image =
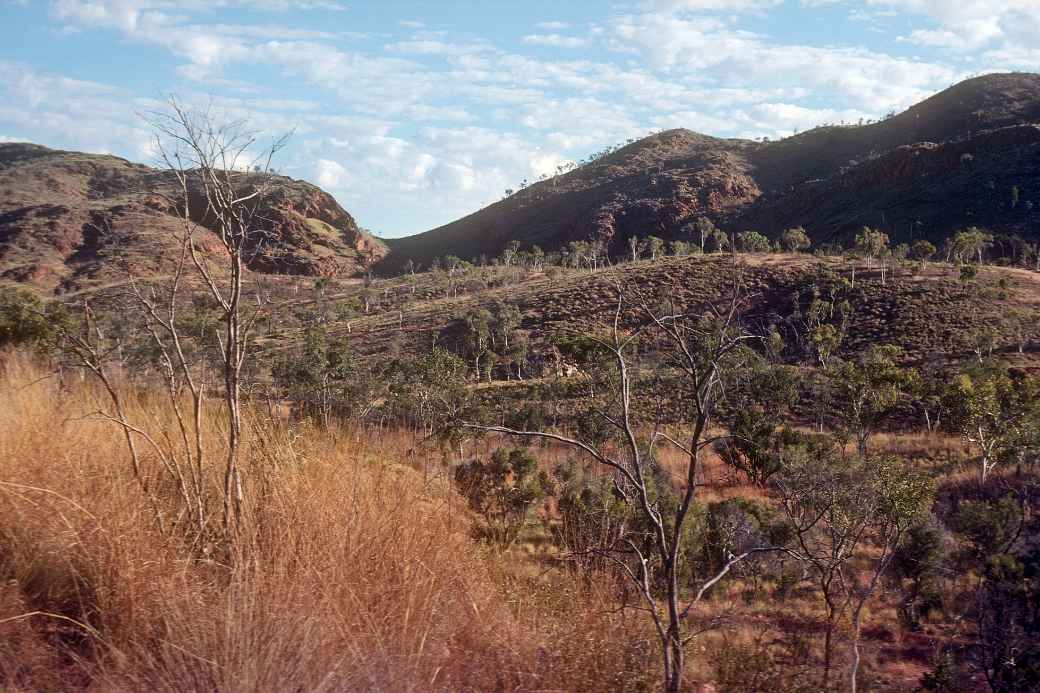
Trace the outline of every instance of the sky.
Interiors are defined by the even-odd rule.
[[[0,141],[29,141],[57,148],[113,154],[144,163],[157,164],[148,117],[172,94],[187,104],[210,105],[221,118],[246,119],[263,139],[294,133],[274,164],[281,173],[310,181],[329,191],[365,227],[386,238],[418,233],[459,218],[503,197],[503,192],[616,143],[678,126],[720,137],[778,138],[822,124],[873,118],[902,109],[968,76],[997,71],[1040,71],[1040,0],[551,0],[0,0]]]

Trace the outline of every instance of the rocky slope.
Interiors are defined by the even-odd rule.
[[[417,236],[391,241],[392,252],[380,266],[387,272],[396,271],[409,257],[420,264],[449,253],[465,257],[498,254],[512,239],[551,250],[573,240],[602,239],[615,255],[624,255],[629,235],[678,237],[684,224],[705,215],[727,231],[754,229],[774,237],[789,226],[804,225],[815,241],[848,241],[863,224],[881,228],[896,242],[921,237],[937,241],[970,224],[1037,239],[1040,225],[1040,74],[992,74],[965,81],[883,121],[864,125],[823,127],[775,142],[718,139],[683,130],[667,131],[636,142],[565,175],[536,183],[504,200],[457,221]]]
[[[128,266],[144,275],[163,272],[163,260],[174,249],[181,221],[167,197],[175,197],[176,182],[172,174],[113,157],[51,150],[39,145],[0,143],[0,278],[31,284],[44,291],[60,293],[103,286],[124,277]],[[322,190],[305,182],[278,176],[276,190],[261,212],[266,221],[263,242],[249,263],[252,270],[265,273],[330,276],[356,274],[385,255],[385,245],[360,231],[353,218]],[[216,248],[216,238],[202,246]]]

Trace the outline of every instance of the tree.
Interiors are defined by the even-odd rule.
[[[777,492],[795,536],[796,547],[792,552],[807,565],[824,602],[826,619],[822,689],[828,690],[833,666],[834,636],[838,625],[847,615],[850,619],[852,660],[849,672],[849,690],[856,692],[860,660],[859,643],[865,606],[875,594],[881,578],[889,568],[896,547],[929,506],[932,492],[931,482],[924,476],[892,458],[865,458],[843,459],[834,447],[820,441],[789,461],[784,472],[777,477]]]
[[[867,455],[867,443],[869,438],[913,391],[918,380],[916,371],[899,367],[895,360],[901,351],[896,347],[883,346],[871,348],[857,360],[842,362],[827,369],[826,376],[839,431],[855,439],[859,456],[864,459]]]
[[[334,416],[363,418],[372,408],[377,398],[374,378],[366,377],[366,372],[359,367],[355,356],[344,343],[331,342],[325,326],[319,325],[306,328],[302,344],[297,351],[278,360],[272,368],[272,377],[284,397],[295,403],[299,415],[315,417],[324,428],[330,428]]]
[[[965,230],[957,233],[952,240],[952,253],[955,260],[963,262],[975,256],[978,264],[983,264],[983,253],[992,246],[994,238],[992,234],[973,226]]]
[[[36,295],[27,290],[19,288],[0,289],[0,347],[15,346],[30,344],[42,344],[50,341],[56,336],[54,327],[48,319],[43,301]]]
[[[769,239],[763,235],[755,231],[744,231],[737,234],[736,239],[736,246],[739,251],[750,253],[755,253],[768,252],[771,248]]]
[[[572,434],[463,422],[465,427],[531,439],[551,440],[576,450],[611,474],[613,488],[638,520],[633,528],[599,551],[625,573],[638,591],[657,633],[667,692],[681,690],[688,642],[692,636],[686,632],[685,620],[691,608],[736,564],[753,553],[774,547],[754,547],[732,558],[683,605],[683,574],[689,571],[687,552],[688,521],[700,484],[700,471],[705,449],[715,441],[708,433],[724,381],[742,365],[747,356],[743,345],[752,338],[738,323],[744,295],[739,277],[734,278],[730,302],[707,313],[672,305],[668,310],[652,309],[651,301],[619,285],[614,321],[606,335],[583,334],[583,341],[591,343],[610,369],[612,388],[602,391],[589,412],[589,426],[576,426]],[[635,398],[638,376],[636,342],[652,339],[681,378],[681,387],[689,393],[681,424],[682,435],[668,435],[658,425],[646,429],[635,424]],[[678,488],[661,487],[656,462],[659,446],[671,446],[685,458]],[[632,330],[622,326],[638,318],[643,326]]]
[[[684,257],[691,254],[691,244],[685,241],[677,240],[671,242],[670,247],[671,254],[676,257]]]
[[[921,262],[925,262],[935,255],[937,251],[936,247],[928,241],[923,239],[918,239],[911,244],[910,257]]]
[[[388,410],[402,420],[411,424],[427,438],[445,430],[446,424],[469,410],[470,404],[466,383],[467,365],[462,359],[445,349],[435,348],[426,354],[392,361],[382,374],[386,384]]]
[[[715,449],[724,462],[744,473],[752,483],[764,488],[772,476],[781,471],[791,448],[804,445],[803,436],[787,426],[787,419],[798,396],[798,378],[795,369],[758,363],[741,373],[730,390],[722,416],[730,434],[716,442]]]
[[[481,360],[490,352],[492,335],[491,326],[493,315],[485,308],[474,308],[465,315],[462,321],[464,329],[462,346],[466,354],[472,361],[476,380],[480,382],[482,373]]]
[[[723,231],[716,228],[708,239],[710,243],[711,250],[717,252],[723,252],[726,250],[731,248],[731,238]]]
[[[887,234],[881,231],[864,226],[855,238],[855,248],[867,259],[868,269],[875,259],[882,257],[888,248],[889,238]]]
[[[639,260],[641,253],[641,245],[638,236],[633,235],[629,237],[628,242],[632,262],[635,262]]]
[[[811,245],[811,240],[803,227],[799,226],[784,231],[781,238],[784,247],[790,252],[802,252],[808,249]]]
[[[706,242],[714,236],[718,230],[712,220],[706,217],[699,217],[693,222],[692,229],[688,226],[691,236],[695,235],[699,242],[700,250],[703,255],[705,248]]]
[[[658,256],[662,254],[665,244],[661,238],[654,236],[648,236],[641,245],[642,252],[649,255],[651,260],[656,260]]]
[[[287,144],[288,134],[278,138],[251,160],[259,142],[243,121],[219,123],[209,111],[192,111],[171,97],[165,111],[154,114],[152,124],[156,134],[156,150],[177,181],[178,199],[171,200],[183,219],[183,258],[187,255],[211,298],[219,305],[221,326],[220,353],[224,389],[223,397],[228,419],[223,496],[223,522],[226,541],[230,542],[241,515],[242,492],[239,459],[242,440],[241,392],[243,368],[250,353],[252,333],[262,312],[259,308],[248,315],[243,293],[247,262],[260,250],[267,231],[264,204],[278,186],[270,166],[275,155]],[[205,219],[213,229],[223,255],[223,267],[219,274],[201,252],[199,220]],[[168,334],[176,352],[180,350],[174,318],[177,284],[170,296],[169,320],[161,320],[155,306],[138,290],[137,297]],[[184,369],[183,355],[178,357]]]
[[[537,460],[524,448],[509,450],[498,448],[487,462],[477,459],[459,465],[454,472],[455,483],[471,509],[483,518],[487,535],[497,543],[511,545],[522,531],[531,508],[545,497],[545,479],[538,473]]]
[[[1034,438],[1040,419],[1040,390],[1036,380],[995,367],[983,365],[977,368],[957,375],[946,389],[944,400],[947,411],[946,428],[958,434],[980,451],[979,482],[984,483],[992,470],[1000,463],[1010,458],[1022,459],[1028,449],[1036,445]]]

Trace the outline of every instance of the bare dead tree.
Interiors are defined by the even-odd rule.
[[[611,546],[602,548],[602,555],[618,566],[634,585],[657,633],[664,676],[663,689],[672,692],[681,690],[688,642],[699,632],[686,626],[692,607],[738,563],[754,553],[778,550],[774,547],[756,547],[738,556],[732,556],[719,572],[702,584],[690,597],[684,592],[680,576],[688,557],[683,554],[683,532],[699,488],[702,459],[706,449],[725,436],[714,436],[709,432],[728,372],[741,366],[744,343],[755,338],[740,327],[740,314],[747,295],[738,276],[728,302],[704,311],[652,308],[649,301],[618,284],[618,301],[608,336],[582,335],[596,344],[612,368],[613,402],[594,411],[613,434],[606,443],[591,436],[466,423],[468,428],[527,438],[551,440],[580,451],[610,474],[616,492],[649,530],[643,536],[622,532]],[[683,391],[680,434],[668,434],[662,422],[639,425],[634,401],[639,392],[636,343],[642,338],[652,340],[665,355],[672,370],[680,375],[678,387]],[[655,475],[659,468],[659,452],[664,445],[678,451],[685,459],[675,501],[665,501],[655,490]],[[643,326],[626,330],[624,321],[636,320]]]
[[[247,262],[261,250],[269,221],[264,216],[265,202],[275,190],[277,182],[271,171],[271,161],[287,142],[289,134],[278,138],[255,154],[259,139],[242,120],[221,121],[209,110],[190,110],[173,97],[169,99],[166,110],[151,114],[149,120],[156,134],[155,143],[158,155],[177,181],[176,199],[170,199],[182,221],[182,257],[188,257],[201,284],[221,309],[221,329],[215,335],[222,361],[223,397],[228,421],[223,490],[223,530],[229,542],[241,517],[242,485],[239,461],[243,433],[241,408],[242,374],[253,329],[261,313],[262,302],[250,314],[244,300]],[[147,301],[142,301],[153,322],[165,330],[173,345],[176,365],[184,371],[183,359],[177,356],[177,329],[172,310],[175,293],[170,298],[171,310],[164,321]],[[214,266],[199,247],[202,235],[217,237],[224,256],[220,265]]]

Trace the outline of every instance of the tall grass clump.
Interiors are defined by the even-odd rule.
[[[7,354],[0,381],[0,609],[0,688],[7,690],[67,689],[184,691],[297,690],[634,690],[653,677],[639,618],[609,612],[591,588],[561,573],[550,579],[528,576],[473,541],[469,515],[442,474],[429,471],[439,463],[423,460],[423,473],[391,458],[408,444],[392,435],[370,436],[363,431],[320,432],[255,415],[243,461],[247,467],[246,512],[232,562],[187,535],[161,529],[130,463],[123,431],[110,421],[92,415],[106,396],[86,381],[60,381],[17,354]],[[127,387],[123,395],[130,418],[154,429],[156,436],[173,425],[158,398]],[[176,491],[147,452],[141,452],[145,481],[161,508],[177,509]],[[206,481],[219,489],[221,471],[214,469]],[[219,442],[206,457],[220,459]]]

